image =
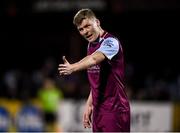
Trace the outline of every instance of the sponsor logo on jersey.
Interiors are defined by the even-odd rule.
[[[100,69],[99,65],[95,65],[89,68],[88,69],[88,73],[97,73],[101,70]]]

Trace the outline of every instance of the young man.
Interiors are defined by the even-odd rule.
[[[79,32],[88,42],[87,56],[81,60],[75,63],[71,64],[68,62],[64,56],[63,57],[64,64],[60,64],[58,69],[60,75],[68,75],[74,72],[82,70],[87,68],[88,77],[90,85],[91,90],[88,98],[83,116],[83,124],[85,128],[91,128],[91,116],[93,113],[92,120],[92,126],[94,132],[130,132],[130,108],[128,99],[124,89],[125,85],[124,80],[124,65],[123,52],[122,47],[118,39],[101,28],[100,22],[97,18],[94,13],[91,9],[80,9],[74,17],[73,23],[77,28]]]

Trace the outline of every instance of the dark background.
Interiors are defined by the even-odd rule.
[[[107,5],[102,9],[94,8],[94,10],[101,22],[102,27],[120,38],[124,49],[126,65],[131,64],[133,68],[133,76],[130,83],[134,88],[140,88],[144,86],[144,80],[147,75],[153,75],[153,77],[158,79],[161,78],[168,82],[176,81],[180,73],[179,67],[180,69],[179,60],[180,54],[178,45],[180,44],[179,38],[180,24],[179,16],[180,16],[179,10],[180,6],[178,1],[174,0],[168,1],[159,0],[155,1],[148,1],[138,0],[134,1],[116,0],[108,1],[103,1]],[[71,8],[68,10],[50,10],[38,11],[33,8],[37,0],[16,0],[12,1],[1,1],[1,6],[0,45],[0,58],[1,64],[0,68],[1,78],[7,70],[16,68],[30,73],[41,66],[46,58],[50,56],[55,59],[57,64],[60,64],[62,55],[66,55],[67,59],[74,62],[86,55],[86,41],[81,37],[72,23],[73,17],[78,8],[78,7]],[[71,38],[73,38],[79,43],[72,43]]]

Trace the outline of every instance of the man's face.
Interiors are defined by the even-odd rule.
[[[95,19],[89,19],[87,18],[83,20],[82,23],[78,26],[77,27],[77,28],[82,36],[88,41],[91,42],[95,41],[98,37],[100,33],[99,30],[99,24],[100,26],[99,20]]]

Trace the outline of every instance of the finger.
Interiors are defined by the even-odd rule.
[[[68,73],[65,71],[59,71],[59,74],[62,75],[66,75]]]
[[[63,71],[67,70],[67,68],[63,67],[59,67],[58,69],[59,71]]]
[[[86,113],[83,117],[83,123],[87,123],[88,121]]]
[[[66,67],[68,65],[64,64],[59,64],[59,67]]]
[[[70,75],[70,73],[66,71],[60,71],[59,74],[62,75]]]
[[[91,128],[91,125],[88,123],[84,123],[84,127],[87,128]]]
[[[88,127],[87,126],[87,123],[82,122],[84,123],[83,124],[84,128]]]
[[[59,75],[63,75],[63,73],[61,72],[59,72]]]
[[[90,128],[90,125],[88,123],[84,123],[84,128]]]
[[[88,122],[90,121],[86,122],[83,122],[84,127],[91,127],[91,124]]]
[[[87,114],[84,114],[83,117],[83,124],[84,128],[87,128],[89,124],[88,125]]]
[[[89,124],[86,126],[89,128],[91,128],[91,125]]]
[[[89,122],[89,115],[87,113],[85,116],[85,122]]]
[[[63,58],[64,63],[69,63],[67,60],[65,56],[61,57]]]

